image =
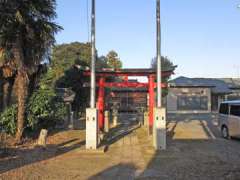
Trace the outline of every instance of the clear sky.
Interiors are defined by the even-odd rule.
[[[162,54],[169,57],[178,67],[176,72],[176,76],[201,77],[236,77],[240,76],[240,9],[237,9],[237,5],[240,4],[240,0],[161,0],[162,40]],[[156,28],[155,17],[156,15],[155,10],[156,0],[96,0],[97,22],[97,49],[100,55],[104,55],[109,51],[113,49],[118,52],[125,68],[146,68],[150,66],[151,60],[156,54],[155,41]],[[58,16],[57,22],[64,27],[63,31],[57,35],[57,44],[75,41],[86,42],[89,38],[88,32],[87,9],[87,1],[89,1],[89,9],[91,0],[57,0],[58,4],[57,10]]]

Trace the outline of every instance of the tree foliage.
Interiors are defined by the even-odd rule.
[[[90,43],[86,43],[72,42],[74,43],[67,44],[63,44],[55,46],[53,49],[51,64],[51,67],[54,71],[56,79],[58,79],[63,76],[64,76],[65,71],[69,70],[75,64],[81,65],[84,66],[88,66],[90,65],[91,57],[91,47]]]
[[[7,108],[4,112],[0,114],[0,128],[3,132],[4,131],[9,134],[14,135],[15,135],[16,131],[17,127],[16,129],[17,115],[17,107],[16,105],[12,105],[12,106]]]
[[[161,66],[163,71],[172,70],[172,69],[174,66],[173,62],[167,57],[161,57]],[[151,68],[156,69],[157,69],[157,59],[155,58],[153,58],[151,64]],[[163,79],[166,83],[168,81],[170,77],[169,77],[166,79],[167,78]]]
[[[173,62],[168,58],[166,57],[161,57],[161,66],[163,71],[172,70],[174,66]],[[156,69],[157,69],[157,60],[158,59],[154,58],[152,59],[151,68]],[[168,82],[171,77],[171,76],[167,77],[166,77],[161,80],[165,83],[167,83]],[[162,92],[164,97],[168,94],[168,90],[167,89],[163,89],[163,91]]]
[[[41,62],[49,56],[50,48],[54,44],[55,40],[54,34],[62,28],[52,21],[56,16],[55,8],[56,8],[56,0],[40,0],[42,1],[34,0],[29,1],[25,0],[2,0],[0,3],[0,47],[4,49],[4,60],[13,60],[17,68],[17,73],[16,82],[18,87],[17,98],[18,103],[17,120],[18,118],[17,128],[16,141],[19,142],[21,138],[23,132],[23,128],[25,116],[25,107],[28,95],[29,78],[28,76],[34,73],[38,67]]]
[[[54,76],[55,86],[59,88],[70,88],[77,94],[73,103],[73,110],[77,111],[84,111],[85,108],[89,106],[89,91],[90,93],[89,87],[85,87],[84,84],[89,84],[90,78],[83,75],[83,71],[77,67],[90,67],[91,59],[91,43],[86,43],[72,42],[74,43],[58,45],[54,47],[53,52],[51,64],[51,68],[53,72]],[[109,56],[97,56],[96,61],[96,69],[110,68],[113,67],[109,65],[109,59],[117,59],[118,64],[122,64],[118,58],[118,54],[113,51],[115,53],[109,53]],[[119,69],[122,66],[117,65]]]
[[[122,67],[122,63],[117,53],[118,52],[116,52],[112,50],[113,51],[111,51],[107,54],[106,59],[107,65],[111,68],[117,69],[121,69]]]
[[[174,65],[172,61],[167,57],[163,57],[162,55],[161,60],[161,65],[163,70],[167,70],[171,69]],[[155,68],[153,69],[157,68],[157,59],[155,58],[153,58],[151,64],[151,68]]]
[[[56,24],[52,21],[56,16],[55,8],[56,6],[56,0],[43,0],[39,1],[35,0],[31,1],[17,0],[12,0],[10,1],[0,1],[0,23],[0,47],[5,48],[5,55],[11,55],[8,52],[20,51],[21,51],[23,58],[22,60],[15,58],[16,64],[19,66],[27,66],[29,71],[43,60],[48,57],[50,48],[55,42],[54,34],[62,28]],[[6,59],[12,59],[11,57]]]

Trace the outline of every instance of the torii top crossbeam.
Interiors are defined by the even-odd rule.
[[[156,76],[156,70],[154,69],[144,69],[140,68],[140,69],[135,68],[131,69],[108,69],[108,68],[106,69],[96,70],[96,76],[99,77],[117,76],[132,76],[147,77],[151,75],[154,76]],[[174,66],[166,70],[163,70],[162,72],[162,77],[168,77],[173,74],[176,67],[177,66]],[[90,75],[90,70],[84,72],[84,75]]]

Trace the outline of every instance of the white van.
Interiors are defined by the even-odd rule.
[[[228,139],[231,137],[240,137],[240,100],[236,101],[226,101],[221,103],[219,109],[219,115],[218,119],[219,123],[219,127],[224,138]]]

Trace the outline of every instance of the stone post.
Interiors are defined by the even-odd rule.
[[[118,124],[118,111],[119,110],[115,109],[113,111],[113,125],[115,128]]]
[[[109,111],[105,111],[104,116],[105,120],[104,123],[105,121],[104,126],[104,132],[106,133],[110,132],[109,131],[110,126],[109,128],[110,120],[110,115]]]
[[[74,129],[74,112],[71,111],[70,114],[70,119],[68,127],[70,129]]]
[[[37,144],[39,146],[46,147],[47,138],[48,132],[46,129],[42,129],[39,136]]]

